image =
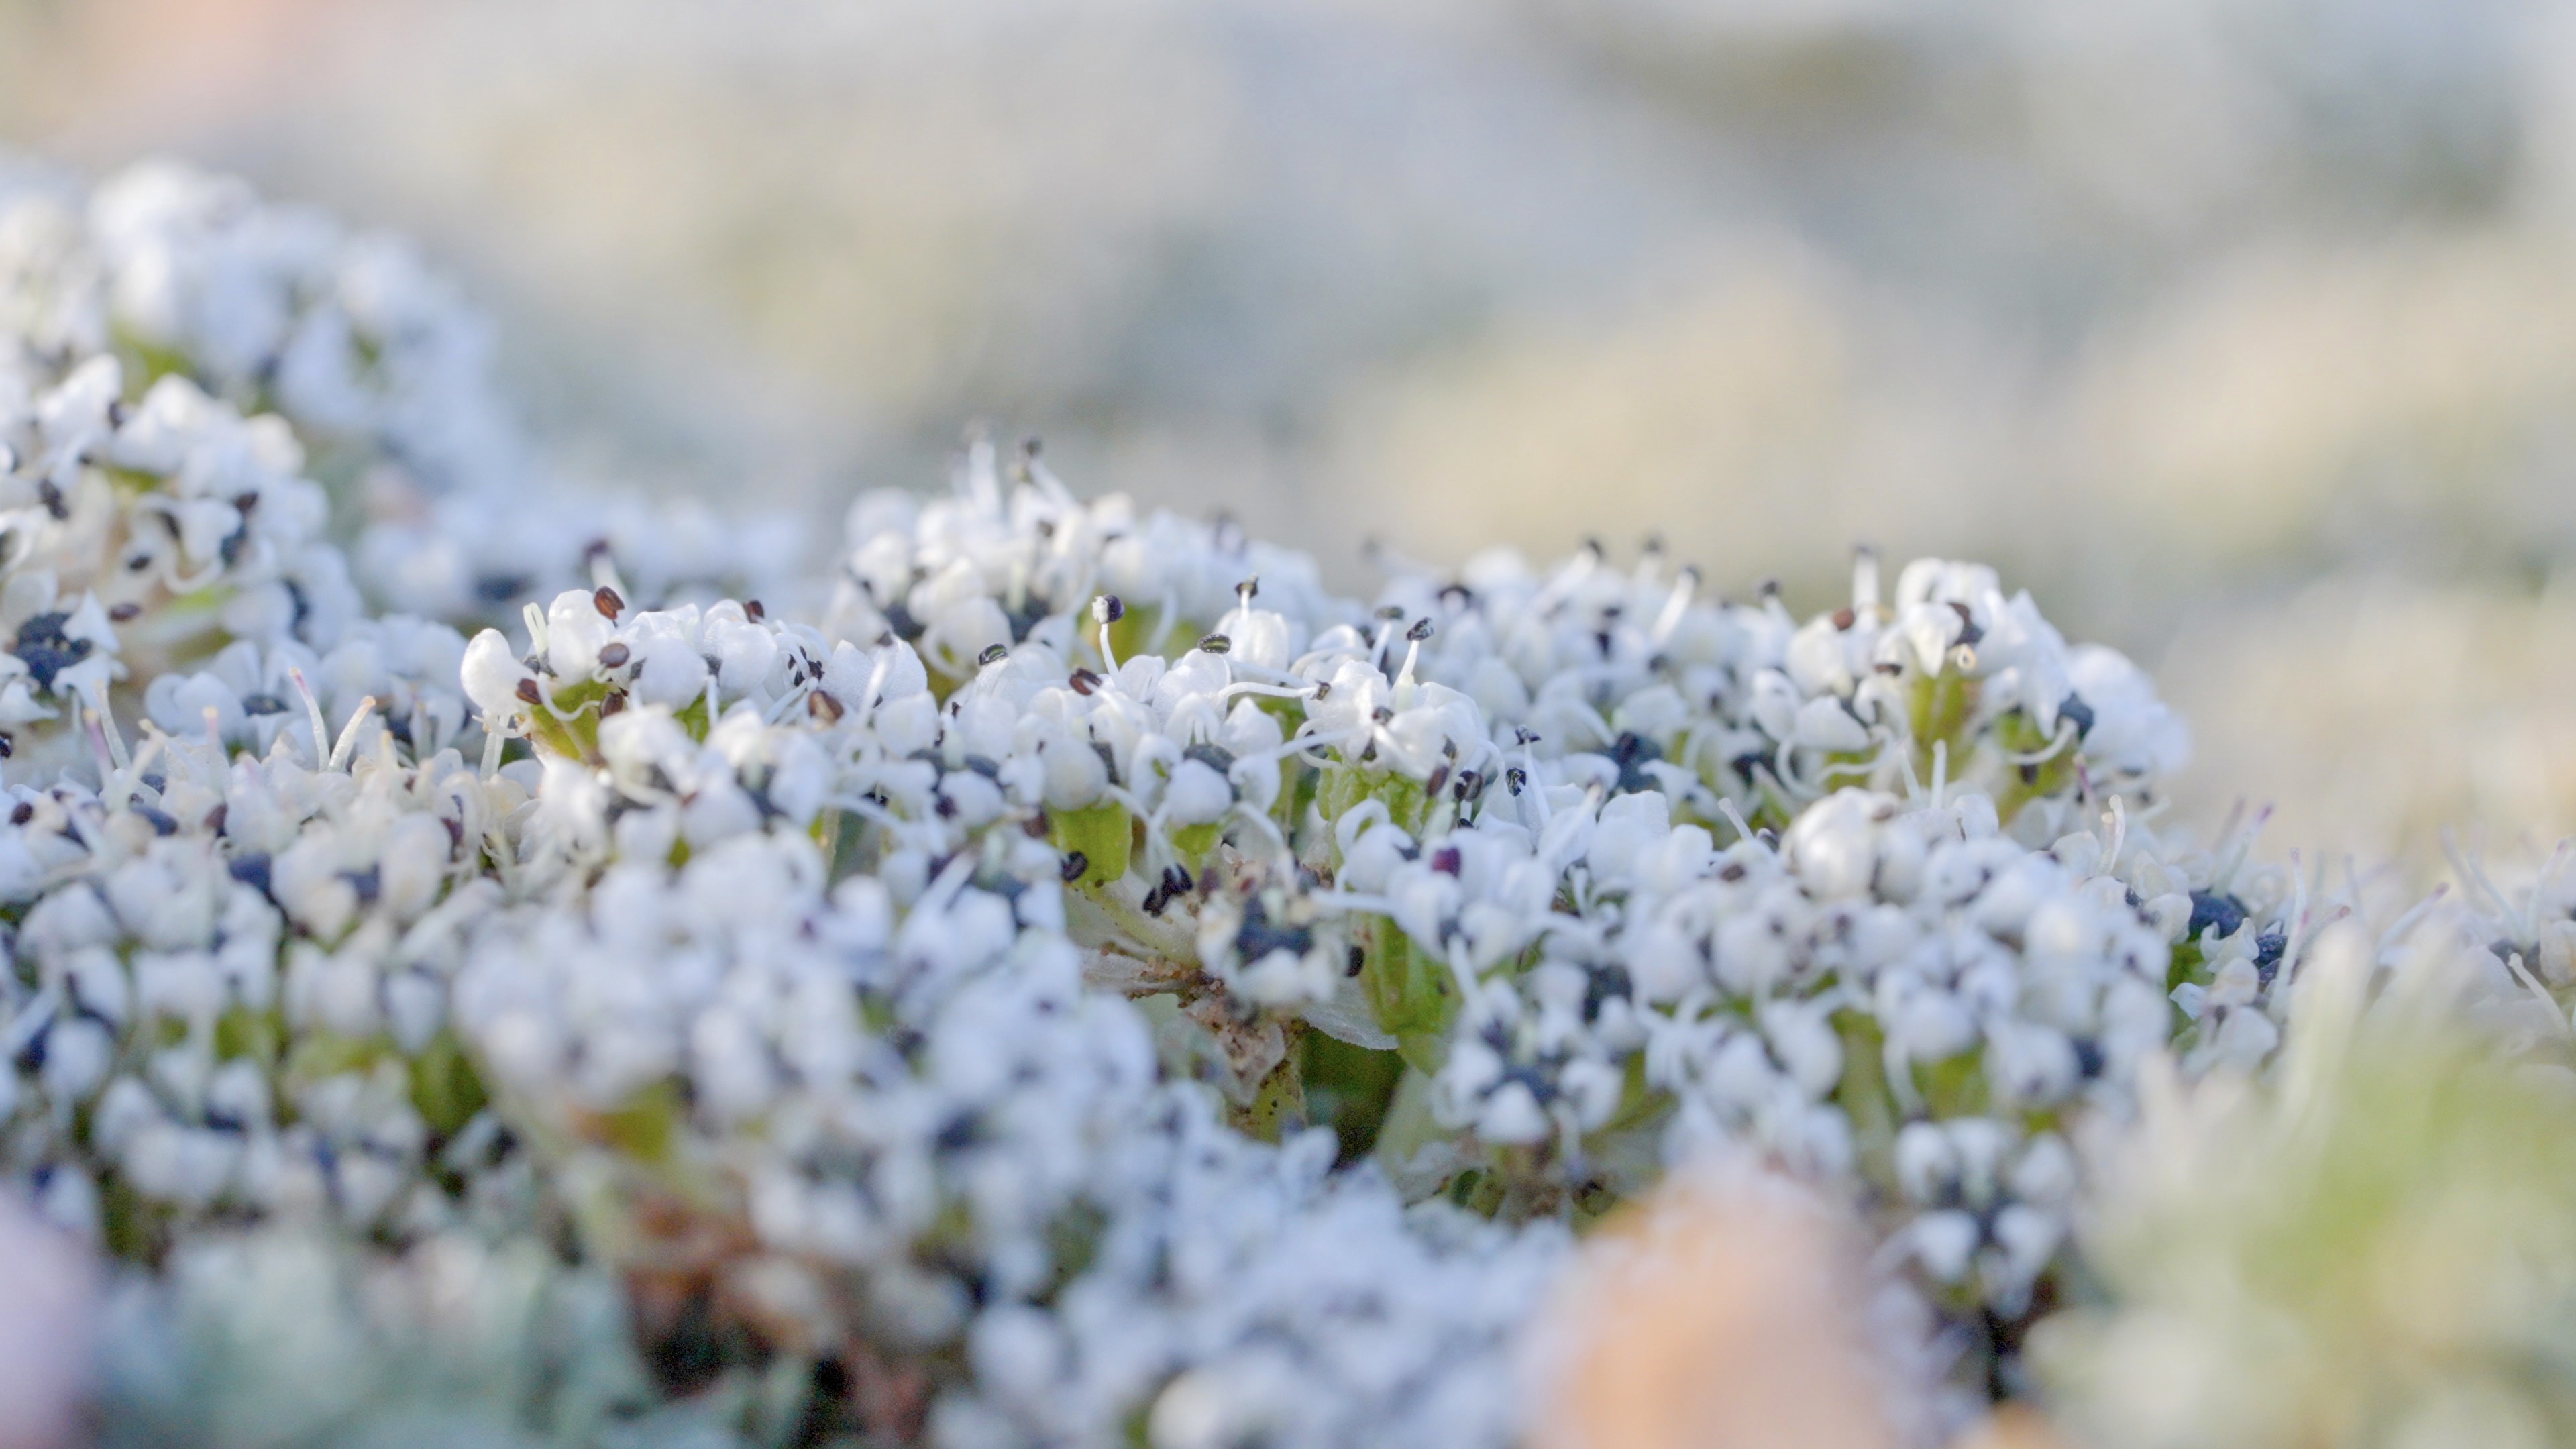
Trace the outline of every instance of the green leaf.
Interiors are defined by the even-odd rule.
[[[442,1029],[410,1063],[411,1100],[426,1124],[438,1138],[451,1137],[489,1101],[487,1093],[472,1062],[453,1029]]]
[[[1080,884],[1096,887],[1123,877],[1129,869],[1132,847],[1133,818],[1122,804],[1107,802],[1084,810],[1050,812],[1049,838],[1061,854],[1081,853],[1087,864]]]

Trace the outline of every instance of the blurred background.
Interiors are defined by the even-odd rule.
[[[499,316],[521,407],[557,446],[646,487],[761,495],[826,516],[858,485],[936,485],[965,425],[1040,434],[1076,486],[1237,516],[1367,587],[1366,539],[1439,563],[1497,542],[1552,556],[1596,535],[1624,554],[1655,531],[1736,594],[1776,575],[1802,610],[1836,602],[1853,542],[1993,560],[2072,634],[2115,642],[2154,668],[2200,744],[2181,814],[2215,821],[2238,799],[2277,806],[2266,847],[2347,850],[2429,876],[2444,823],[2508,861],[2576,828],[2576,29],[2562,7],[2485,0],[1289,0],[767,0],[0,0],[0,142],[96,172],[146,153],[178,153],[419,238]]]

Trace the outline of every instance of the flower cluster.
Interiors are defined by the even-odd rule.
[[[1075,497],[1037,451],[968,447],[949,497],[864,496],[828,581],[780,577],[777,540],[578,497],[501,507],[532,469],[478,368],[480,330],[403,251],[190,172],[125,176],[87,203],[0,195],[0,921],[0,1172],[55,1220],[140,1267],[117,1333],[183,1367],[111,1386],[116,1433],[195,1412],[246,1445],[286,1432],[379,1432],[453,1393],[491,1432],[628,1444],[668,1430],[797,1443],[1507,1444],[1524,1430],[1523,1332],[1586,1227],[1677,1170],[1753,1161],[1844,1200],[1876,1234],[1884,1291],[1928,1305],[1959,1383],[2013,1386],[2022,1334],[2058,1297],[2088,1179],[2076,1144],[2129,1122],[2153,1065],[2256,1070],[2280,1044],[2319,922],[2358,903],[2251,855],[2250,830],[2201,852],[2152,828],[2187,737],[2133,664],[2062,636],[1982,566],[1858,558],[1849,602],[1800,622],[1774,590],[1731,602],[1651,547],[1625,567],[1595,545],[1544,571],[1495,554],[1450,575],[1395,561],[1373,601],[1333,594],[1312,561],[1212,523]],[[2576,986],[2557,874],[2463,959],[2511,1012]],[[361,1300],[380,1321],[283,1345],[246,1383],[313,1370],[330,1384],[243,1390],[269,1314],[336,1323]],[[477,1355],[464,1320],[578,1368],[533,1383],[526,1355]]]
[[[360,610],[353,572],[373,605],[455,623],[493,617],[554,586],[608,576],[656,600],[783,584],[795,564],[797,529],[789,517],[715,518],[703,505],[650,503],[558,478],[522,435],[489,368],[489,325],[398,236],[351,232],[322,212],[262,202],[243,182],[176,163],[147,163],[118,174],[89,195],[30,176],[0,177],[0,466],[11,512],[43,505],[22,531],[49,553],[70,612],[76,588],[150,608],[156,586],[187,600],[191,627],[220,610],[318,645]],[[230,590],[197,596],[247,570],[242,584],[279,584],[264,601],[228,604]],[[351,552],[312,550],[326,526]],[[55,608],[31,593],[28,613]],[[267,512],[225,506],[262,499]],[[126,414],[152,415],[129,433]]]

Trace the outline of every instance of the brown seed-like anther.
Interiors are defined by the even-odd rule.
[[[142,604],[130,601],[116,605],[109,610],[109,618],[115,622],[127,622],[139,616],[142,611]]]
[[[845,714],[844,708],[835,696],[821,690],[816,690],[807,696],[807,708],[810,716],[827,724],[838,722]]]
[[[765,619],[765,609],[761,601],[754,599],[745,601],[744,611],[747,618],[754,621]]]
[[[600,614],[612,620],[616,619],[626,606],[622,598],[613,588],[603,585],[594,590],[593,596],[594,604]]]
[[[610,642],[599,651],[598,662],[604,668],[614,669],[622,667],[629,662],[631,655],[629,647],[621,642]]]
[[[519,699],[530,704],[538,704],[542,702],[542,697],[535,678],[529,677],[520,680],[516,688],[516,694]]]
[[[622,712],[627,703],[627,696],[622,692],[613,692],[603,698],[599,707],[599,714],[603,719]]]

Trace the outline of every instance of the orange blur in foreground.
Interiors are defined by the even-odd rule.
[[[1540,1408],[1538,1449],[1895,1449],[1887,1382],[1870,1355],[1861,1321],[1862,1273],[1848,1225],[1816,1204],[1770,1183],[1736,1191],[1686,1184],[1666,1189],[1594,1238],[1556,1315],[1564,1334],[1562,1376]]]
[[[1540,1403],[1535,1449],[1897,1449],[1905,1442],[1891,1417],[1904,1391],[1875,1356],[1863,1324],[1865,1285],[1859,1240],[1851,1225],[1819,1202],[1771,1180],[1730,1187],[1678,1179],[1596,1235],[1553,1314],[1561,1372]],[[2060,1442],[2037,1415],[2010,1408],[1953,1443],[1952,1449],[2060,1449]]]

